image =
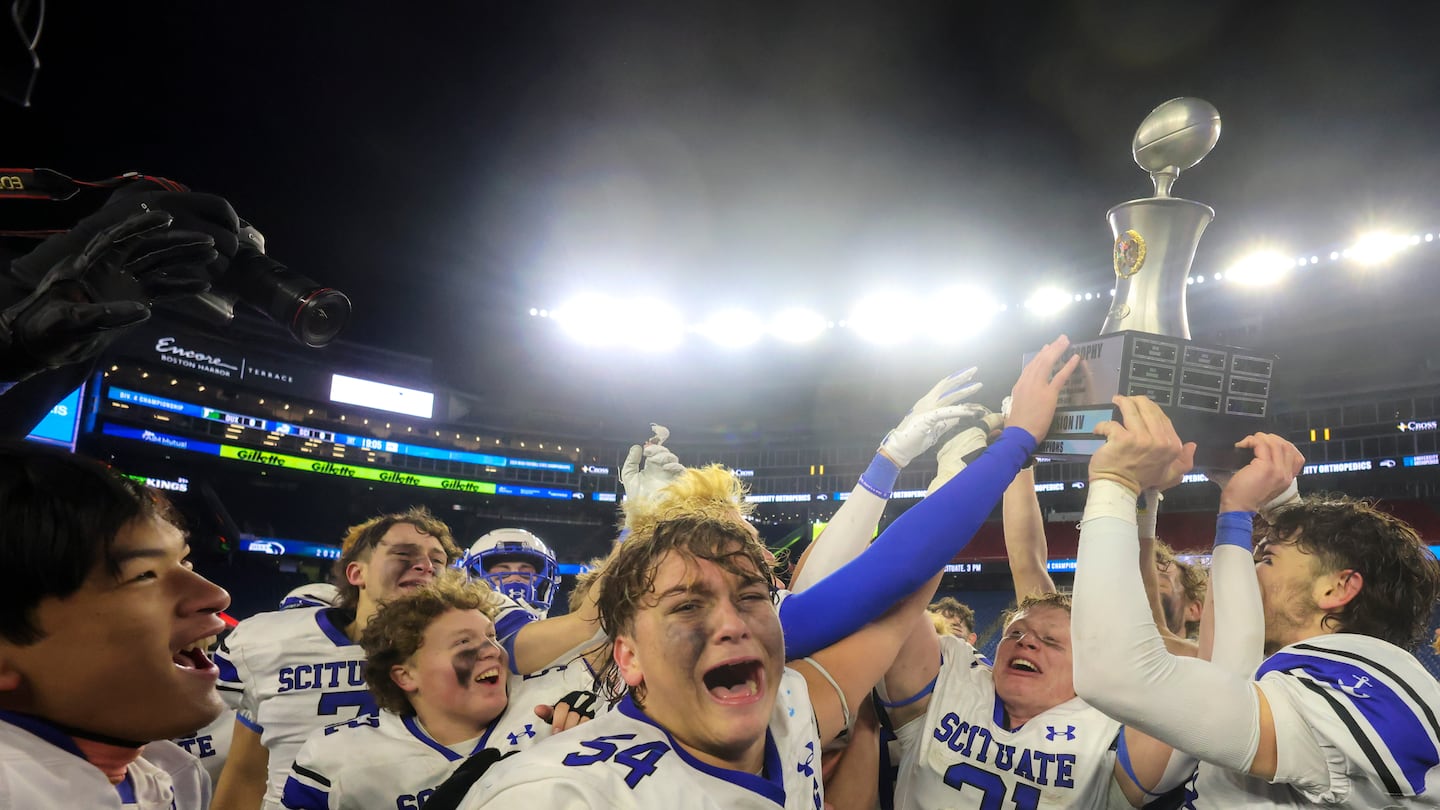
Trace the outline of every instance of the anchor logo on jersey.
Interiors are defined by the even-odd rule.
[[[1076,727],[1072,725],[1067,725],[1064,730],[1059,730],[1054,726],[1047,726],[1046,740],[1055,741],[1058,737],[1068,741],[1072,741],[1076,739]]]
[[[533,728],[532,724],[527,723],[518,736],[515,732],[507,735],[509,742],[512,746],[518,745],[522,735],[526,738],[532,738],[536,736],[536,732]]]
[[[1349,695],[1356,698],[1369,698],[1371,695],[1360,692],[1361,689],[1373,683],[1368,677],[1361,675],[1356,675],[1354,684],[1348,685],[1342,682],[1337,682],[1337,688]]]

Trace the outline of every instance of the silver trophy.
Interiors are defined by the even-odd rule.
[[[1190,339],[1186,300],[1187,281],[1200,239],[1216,212],[1202,203],[1171,196],[1171,190],[1180,173],[1200,163],[1217,143],[1221,127],[1220,113],[1205,100],[1178,97],[1159,106],[1146,117],[1135,134],[1131,151],[1137,164],[1149,173],[1154,185],[1155,196],[1121,203],[1106,214],[1114,237],[1114,266],[1117,278],[1113,304],[1101,329],[1101,335],[1127,330]]]
[[[1198,441],[1198,466],[1235,469],[1245,463],[1247,454],[1235,452],[1233,443],[1262,427],[1267,416],[1274,357],[1250,350],[1192,342],[1186,303],[1191,268],[1201,236],[1214,217],[1214,210],[1202,203],[1170,196],[1179,173],[1195,166],[1214,148],[1220,134],[1221,116],[1211,104],[1200,99],[1176,98],[1152,110],[1137,131],[1131,148],[1136,163],[1150,174],[1155,196],[1117,204],[1107,215],[1114,238],[1113,263],[1116,279],[1113,302],[1097,340],[1075,343],[1069,350],[1083,358],[1062,395],[1051,431],[1036,451],[1040,456],[1078,460],[1094,453],[1104,442],[1092,432],[1095,424],[1117,417],[1110,399],[1117,394],[1148,396],[1168,412],[1182,438]]]

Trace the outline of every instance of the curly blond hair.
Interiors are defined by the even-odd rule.
[[[630,530],[631,536],[653,534],[656,524],[679,516],[694,517],[709,517],[722,520],[734,518],[743,519],[753,513],[754,505],[746,501],[747,488],[732,471],[719,464],[712,464],[703,467],[688,468],[662,489],[646,499],[628,499],[623,503],[624,527]]]
[[[601,627],[611,644],[622,633],[632,632],[636,613],[655,602],[654,582],[659,564],[671,551],[690,558],[707,560],[747,582],[771,583],[771,570],[757,531],[744,518],[752,509],[744,500],[745,487],[731,471],[719,465],[688,469],[653,497],[632,505],[627,502],[626,518],[632,532],[613,552],[600,579],[597,601]],[[597,674],[596,680],[613,703],[623,697],[627,687],[612,659]],[[643,700],[643,689],[635,692],[637,703]]]
[[[407,695],[391,677],[391,669],[408,661],[422,646],[425,632],[436,619],[453,610],[465,611],[476,610],[493,619],[502,602],[500,597],[486,585],[469,582],[459,571],[447,570],[422,587],[382,604],[363,630],[360,643],[366,654],[365,675],[367,686],[381,708],[399,715],[414,710]]]

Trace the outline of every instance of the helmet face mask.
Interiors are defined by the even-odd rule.
[[[498,529],[483,536],[473,544],[460,563],[472,581],[483,581],[496,591],[541,613],[548,612],[552,604],[560,581],[556,558],[546,544],[533,534],[522,529]],[[490,569],[501,563],[524,563],[531,566],[535,572],[499,571],[491,573]]]

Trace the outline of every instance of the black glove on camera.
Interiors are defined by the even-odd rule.
[[[186,268],[203,267],[215,261],[217,252],[209,234],[172,228],[173,217],[164,211],[146,211],[133,214],[95,232],[81,248],[56,260],[36,281],[32,293],[0,312],[0,381],[17,381],[47,369],[90,360],[100,354],[124,329],[149,319],[151,301],[158,296],[180,295],[206,288],[210,284],[182,271]]]
[[[163,238],[152,239],[146,246],[145,255],[132,255],[133,264],[128,269],[140,284],[145,302],[163,301],[206,291],[227,269],[239,246],[239,219],[227,200],[214,195],[163,190],[149,182],[136,182],[116,190],[103,207],[78,223],[67,232],[50,237],[28,254],[12,262],[10,275],[15,281],[34,290],[44,276],[63,259],[81,252],[100,232],[140,214],[162,210],[173,219],[170,228]],[[192,256],[185,250],[198,234],[208,238],[213,249],[208,258]]]

